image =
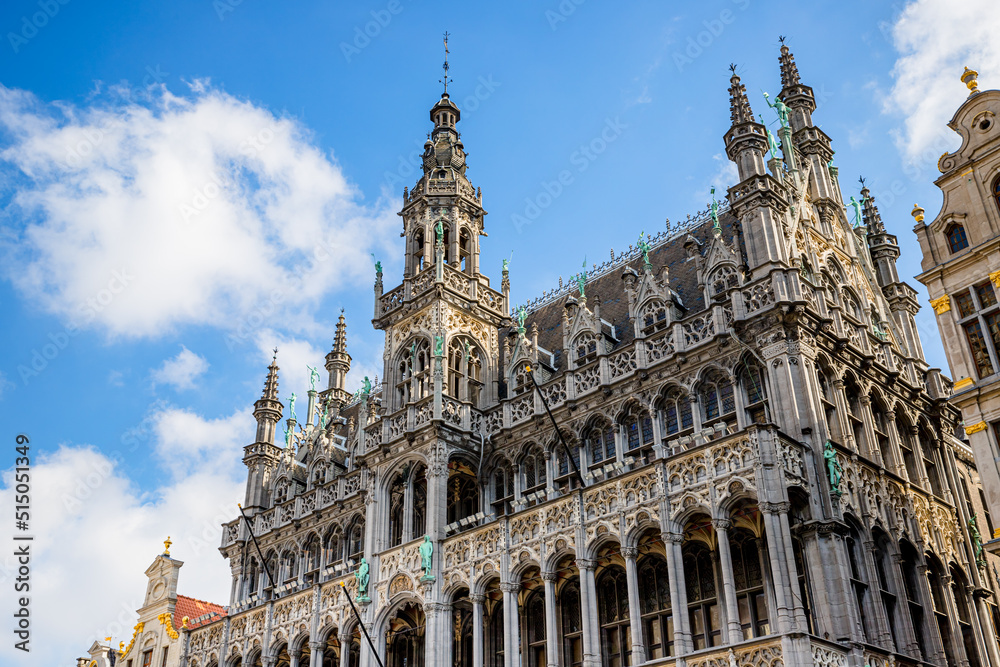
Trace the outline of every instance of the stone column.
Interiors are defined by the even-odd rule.
[[[637,547],[623,547],[621,551],[626,563],[626,572],[628,589],[629,613],[632,647],[632,664],[640,664],[646,661],[646,654],[642,629],[641,612],[636,561],[639,551]]]
[[[793,630],[805,632],[808,628],[808,623],[805,614],[805,607],[801,595],[788,516],[789,503],[780,503],[777,518],[777,523],[781,532],[781,542],[785,551],[784,557],[787,568],[789,592],[789,599]]]
[[[484,661],[484,638],[483,634],[484,622],[484,610],[485,594],[470,594],[470,600],[473,606],[473,663],[472,667],[483,667]]]
[[[863,543],[867,578],[869,585],[869,594],[874,612],[874,618],[878,633],[878,638],[876,643],[890,650],[894,649],[886,611],[881,599],[880,584],[877,574],[876,549],[874,541],[866,537]]]
[[[902,478],[909,479],[909,471],[906,469],[905,462],[902,457],[899,435],[896,429],[896,414],[894,410],[889,410],[885,413],[887,422],[886,428],[889,439],[891,455],[894,460],[891,464],[885,461],[883,465],[893,471]],[[914,483],[919,483],[919,480],[909,480]],[[919,454],[914,450],[914,457]]]
[[[728,530],[732,525],[729,519],[715,519],[711,521],[715,528],[721,565],[728,630],[728,643],[736,644],[742,641],[742,631],[738,611],[733,573],[733,568],[730,547],[728,540]]]
[[[946,655],[942,637],[934,613],[933,599],[928,578],[928,568],[923,553],[918,551],[917,556],[919,560],[916,566],[918,571],[918,593],[921,605],[924,610],[924,620],[925,626],[924,630],[928,632],[929,640],[926,644],[927,655],[925,657],[927,661],[942,666],[946,664]]]
[[[521,587],[519,583],[509,582],[501,582],[500,587],[503,593],[504,629],[504,667],[519,667],[520,663],[519,649],[520,645],[517,606],[517,594]]]
[[[956,603],[954,599],[951,585],[953,580],[951,576],[948,572],[943,572],[940,581],[946,608],[945,612],[948,618],[953,647],[956,653],[954,657],[959,667],[968,667],[969,661],[965,651],[962,632],[958,623],[958,615]]]
[[[300,656],[301,652],[301,648],[300,648],[290,652],[290,667],[299,667]]]
[[[859,450],[860,454],[885,467],[891,466],[891,462],[884,461],[882,453],[878,446],[877,439],[875,435],[873,418],[870,410],[871,398],[867,395],[861,395],[859,399],[862,411],[862,418],[864,425],[866,444],[858,443]]]
[[[786,582],[787,571],[784,567],[784,553],[780,545],[780,534],[775,515],[778,503],[760,503],[759,506],[763,514],[765,534],[777,608],[778,624],[779,632],[785,633],[790,630],[787,588]]]
[[[844,390],[844,381],[839,378],[833,381],[835,410],[837,423],[837,429],[840,435],[840,444],[844,445],[855,452],[859,451],[860,444],[854,441],[853,433],[850,427],[849,410]]]
[[[596,587],[594,573],[596,566],[596,561],[585,559],[577,559],[576,564],[580,572],[581,590],[581,611],[582,633],[584,656],[584,667],[600,667],[599,633],[595,631],[598,611],[596,597]]]
[[[310,667],[324,667],[324,652],[326,648],[326,643],[315,641],[313,642],[309,642],[310,654]]]
[[[894,588],[897,593],[897,603],[900,609],[901,626],[898,631],[901,647],[897,645],[897,650],[914,657],[919,656],[919,645],[916,638],[918,633],[922,633],[923,629],[913,627],[909,606],[909,602],[906,592],[906,586],[901,568],[902,554],[897,551],[891,554],[892,566],[889,573]]]
[[[559,639],[560,635],[557,618],[556,603],[556,588],[557,574],[553,572],[542,572],[541,576],[544,582],[544,593],[546,636],[546,667],[559,667]],[[473,667],[482,667],[480,664]]]
[[[339,667],[349,667],[349,660],[350,648],[352,641],[352,636],[349,634],[342,634],[339,636],[340,644],[340,663]]]
[[[672,611],[674,622],[674,640],[675,654],[679,656],[690,652],[692,644],[683,567],[682,549],[683,535],[678,533],[663,532],[662,538],[666,547],[666,557],[670,589]]]

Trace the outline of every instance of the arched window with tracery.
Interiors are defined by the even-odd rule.
[[[642,324],[642,334],[648,336],[665,329],[668,323],[666,306],[664,302],[658,299],[650,301],[643,305],[639,312],[639,320]]]
[[[421,337],[411,341],[409,345],[400,351],[396,366],[396,391],[397,407],[401,407],[409,402],[419,400],[429,394],[430,389],[432,362],[430,343],[426,338]]]
[[[476,343],[466,336],[460,336],[451,338],[448,348],[448,392],[450,396],[459,400],[469,401],[474,407],[478,407],[483,386],[482,377],[482,356]]]
[[[452,631],[453,643],[452,652],[454,665],[472,665],[474,649],[473,642],[474,637],[473,624],[474,617],[468,589],[463,588],[452,597]]]
[[[592,424],[584,431],[583,438],[589,453],[590,465],[595,466],[602,465],[609,461],[614,461],[616,457],[615,430],[610,422],[602,420]]]
[[[541,447],[536,445],[528,447],[527,453],[522,461],[521,466],[523,477],[523,493],[526,495],[544,490],[547,482],[547,474],[545,457]]]
[[[365,522],[364,517],[359,515],[352,522],[350,527],[347,532],[347,555],[349,559],[358,562],[363,555],[364,551],[364,530]]]
[[[653,445],[653,423],[648,411],[633,403],[629,405],[621,420],[621,424],[623,432],[625,454],[633,454]]]
[[[661,430],[665,438],[672,438],[684,434],[693,429],[693,413],[690,396],[680,388],[672,387],[666,391],[659,405],[659,411],[661,423]]]
[[[323,548],[324,556],[323,560],[325,565],[329,566],[342,562],[343,556],[343,537],[339,525],[334,525],[328,530],[324,539]]]
[[[282,552],[280,561],[281,573],[280,582],[284,584],[294,581],[298,576],[298,555],[295,550],[287,549]]]
[[[280,560],[278,554],[273,550],[269,551],[264,561],[266,564],[266,572],[263,584],[267,589],[271,589],[272,583],[272,576],[274,585],[278,585],[282,582],[280,568]]]
[[[244,583],[242,597],[245,600],[258,592],[260,580],[260,568],[256,557],[251,556],[244,577]]]
[[[864,420],[864,411],[865,407],[862,401],[864,394],[859,384],[852,376],[848,375],[845,379],[844,386],[844,391],[848,404],[848,420],[855,445],[859,450],[864,451],[866,447],[871,449],[866,440]]]
[[[387,667],[424,667],[425,617],[422,607],[415,603],[408,603],[390,619],[387,634]]]
[[[976,637],[973,629],[972,620],[974,604],[966,591],[969,590],[967,579],[963,571],[954,564],[950,567],[951,581],[951,590],[956,607],[959,630],[963,640],[966,658],[970,667],[980,667],[981,662],[976,643]]]
[[[647,649],[647,658],[653,660],[674,655],[674,625],[670,595],[668,569],[665,559],[657,554],[650,554],[638,563],[638,579],[641,583],[640,590],[640,603],[645,645]]]
[[[683,565],[688,604],[689,622],[694,651],[721,644],[721,617],[718,598],[713,554],[703,542],[689,542],[683,549]]]
[[[529,372],[527,362],[522,362],[515,371],[512,376],[513,394],[516,396],[524,393],[532,388],[532,381]]]
[[[494,471],[492,477],[492,502],[495,516],[501,516],[506,515],[512,512],[512,508],[514,497],[514,479],[512,467],[506,460],[499,462]]]
[[[406,514],[406,492],[408,479],[405,473],[410,469],[405,469],[396,474],[390,486],[389,495],[389,547],[397,546],[403,542],[404,526]]]
[[[870,405],[877,449],[881,454],[882,462],[885,467],[891,466],[893,461],[891,442],[889,435],[889,429],[894,427],[893,423],[889,421],[886,408],[883,403],[877,395],[872,395]]]
[[[871,641],[874,637],[869,623],[868,606],[868,578],[865,569],[865,557],[858,530],[855,526],[851,525],[845,541],[850,568],[850,583],[858,615],[865,638]]]
[[[847,287],[842,290],[843,307],[845,312],[859,322],[863,322],[862,313],[857,297]]]
[[[317,573],[321,565],[321,541],[317,535],[311,534],[307,540],[303,549],[304,563],[304,571],[306,574]]]
[[[423,464],[419,464],[413,474],[411,489],[412,497],[412,531],[409,536],[410,539],[415,539],[422,536],[426,533],[427,489],[426,468]]]
[[[624,667],[630,664],[631,645],[627,579],[624,569],[616,565],[610,565],[603,570],[596,583],[601,635],[602,664],[607,667]]]
[[[889,549],[889,541],[886,535],[877,530],[873,530],[874,546],[873,558],[875,563],[876,575],[879,591],[880,601],[889,625],[890,635],[896,650],[901,650],[897,633],[897,621],[898,607],[894,581],[890,576],[893,566]]]
[[[709,425],[716,421],[722,420],[734,416],[736,407],[734,391],[732,380],[721,371],[711,371],[699,385],[699,398],[702,408],[703,426]]]
[[[449,464],[449,474],[447,490],[447,522],[451,524],[473,516],[479,512],[479,486],[473,469],[466,465],[454,461]]]
[[[424,269],[425,253],[425,237],[423,229],[418,229],[414,234],[411,242],[412,272],[417,273]]]
[[[731,532],[729,538],[734,581],[740,625],[745,640],[766,635],[770,632],[769,617],[764,588],[763,568],[757,538],[747,530],[739,529]]]
[[[524,606],[525,612],[523,616],[522,629],[523,644],[525,648],[525,666],[530,667],[546,667],[546,632],[544,602],[544,593],[537,589],[530,593]]]
[[[921,483],[921,479],[915,452],[914,433],[915,428],[910,424],[903,411],[897,409],[895,416],[895,426],[897,433],[900,450],[907,476],[911,483],[919,485]]]
[[[817,365],[817,377],[820,393],[820,398],[827,427],[827,431],[830,439],[841,444],[846,444],[840,430],[841,426],[837,408],[836,386],[831,378],[832,374],[828,370]]]
[[[573,347],[575,363],[576,367],[581,367],[595,361],[597,357],[597,341],[593,334],[589,333],[584,333],[577,338]]]
[[[917,437],[926,472],[932,493],[938,496],[943,496],[943,491],[940,476],[937,465],[939,449],[937,439],[926,423],[921,423],[917,431]]]
[[[920,600],[919,589],[919,571],[918,567],[919,559],[918,552],[912,544],[905,540],[898,543],[901,557],[899,565],[903,580],[908,610],[914,634],[917,640],[920,657],[926,661],[927,655],[927,647],[926,640],[927,630],[924,626],[924,607]]]
[[[579,445],[571,442],[567,441],[567,445],[569,449],[569,453],[572,457],[572,464],[567,454],[567,447],[560,442],[555,445],[554,452],[556,459],[556,480],[560,482],[565,482],[576,479],[576,470],[583,472],[580,466],[580,453],[581,449]],[[576,482],[569,481],[570,484],[575,484]]]
[[[499,580],[494,580],[485,588],[484,617],[485,630],[483,634],[484,644],[484,661],[487,667],[505,667],[505,637],[503,595],[499,588]]]
[[[289,494],[289,481],[286,477],[282,476],[275,482],[273,496],[273,505],[277,505],[287,501]]]
[[[945,233],[951,253],[955,253],[963,249],[967,248],[969,244],[964,226],[960,224],[954,223],[948,227]]]
[[[459,269],[463,272],[472,274],[472,264],[471,243],[468,230],[463,228],[460,232],[459,237]]]
[[[579,587],[579,578],[575,576],[564,584],[559,594],[559,605],[562,634],[562,647],[563,659],[562,664],[571,667],[581,667],[583,663],[583,649],[581,603]]]
[[[713,271],[708,281],[711,291],[713,297],[725,294],[729,290],[739,286],[739,279],[736,267],[730,264],[724,264]]]
[[[933,610],[942,640],[946,659],[948,667],[956,667],[960,665],[956,643],[956,639],[951,631],[951,626],[948,613],[947,596],[951,593],[943,584],[946,573],[942,565],[935,558],[927,556],[927,579],[930,585]]]
[[[767,396],[766,374],[760,364],[754,361],[750,361],[743,364],[739,372],[739,382],[743,392],[747,423],[763,424],[769,421],[769,416]]]

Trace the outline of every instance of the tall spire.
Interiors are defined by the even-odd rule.
[[[325,367],[329,374],[328,387],[333,393],[330,398],[339,406],[348,399],[348,395],[345,389],[346,377],[351,365],[351,356],[347,353],[346,342],[346,321],[343,308],[341,312],[336,327],[332,350],[325,357]]]
[[[342,307],[336,328],[336,331],[333,344],[333,352],[341,354],[346,352],[346,324],[344,310]]]
[[[866,185],[863,178],[858,179],[862,186],[861,192],[863,208],[862,213],[863,221],[867,228],[869,234],[885,234],[886,230],[869,189]]]
[[[799,72],[793,56],[784,42],[785,36],[779,36],[779,40],[782,44],[779,59],[782,84],[783,88],[800,84]]]
[[[729,90],[731,106],[731,118],[733,126],[743,123],[750,122],[754,122],[754,117],[746,92],[745,86],[741,82],[741,78],[735,73],[736,65],[730,65],[732,75],[730,80],[731,84]]]
[[[277,348],[274,347],[272,361],[268,368],[268,373],[266,378],[262,395],[262,400],[278,400],[278,377],[277,372],[279,368],[276,363]]]
[[[450,52],[448,48],[448,40],[449,34],[446,30],[444,34],[444,39],[445,59],[443,65],[444,74],[442,79],[440,80],[443,84],[444,88],[443,93],[444,98],[448,96],[448,84],[452,81],[449,77],[449,70],[450,68],[448,60],[448,56]]]

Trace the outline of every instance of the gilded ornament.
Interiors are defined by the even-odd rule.
[[[949,295],[944,295],[936,299],[931,300],[930,303],[936,314],[940,315],[950,311],[951,307]]]
[[[988,424],[982,421],[981,422],[965,427],[965,434],[970,435],[977,433],[986,429]]]
[[[970,91],[970,95],[974,94],[979,92],[977,79],[978,75],[978,72],[965,67],[963,72],[960,78]]]
[[[166,631],[169,637],[174,640],[178,639],[179,634],[172,624],[172,615],[169,613],[161,613],[157,618],[161,624],[165,626]]]
[[[966,377],[958,381],[953,384],[953,392],[961,391],[968,387],[972,386],[974,384],[974,380],[970,377]]]
[[[924,216],[925,210],[917,204],[914,204],[914,208],[912,209],[911,214],[917,223],[922,223],[924,220]]]
[[[998,270],[989,274],[989,278],[993,284],[997,289],[1000,289],[1000,270]]]

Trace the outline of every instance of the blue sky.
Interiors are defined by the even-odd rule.
[[[371,331],[373,252],[385,265],[387,289],[402,275],[398,211],[403,186],[415,182],[412,159],[430,128],[428,111],[441,93],[442,32],[450,31],[452,98],[463,110],[461,126],[473,183],[482,189],[488,214],[481,266],[498,284],[501,259],[511,254],[512,299],[526,301],[576,272],[582,258],[599,263],[648,234],[707,206],[709,188],[733,186],[735,170],[725,158],[722,137],[729,126],[728,65],[735,62],[756,111],[773,120],[760,92],[779,92],[778,35],[786,35],[804,82],[814,88],[819,107],[813,118],[833,140],[846,199],[865,175],[888,228],[900,237],[902,277],[920,272],[910,210],[917,201],[932,215],[940,207],[935,160],[960,142],[944,125],[967,94],[958,78],[964,64],[979,69],[984,89],[1000,82],[995,12],[981,0],[954,9],[941,2],[776,4],[749,0],[689,3],[517,2],[436,6],[406,0],[346,3],[207,0],[149,3],[9,0],[0,9],[0,308],[0,411],[7,440],[24,431],[35,449],[40,569],[49,577],[38,592],[39,618],[74,605],[116,582],[73,634],[49,639],[50,655],[64,661],[82,653],[101,632],[116,633],[94,617],[116,618],[142,589],[142,573],[168,533],[175,536],[174,554],[186,562],[180,591],[225,603],[227,567],[214,549],[219,519],[229,519],[241,494],[241,447],[252,439],[251,403],[259,396],[271,347],[278,346],[282,396],[307,389],[305,364],[321,365],[341,307],[347,312],[352,389],[381,370],[381,333]],[[930,365],[947,368],[929,307],[918,318]],[[573,177],[556,197],[545,197],[563,169]],[[92,555],[71,563],[65,550],[85,547]],[[93,585],[73,579],[81,566],[92,572]],[[602,150],[581,151],[604,134]],[[4,477],[0,498],[9,500],[9,477]]]

